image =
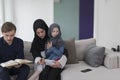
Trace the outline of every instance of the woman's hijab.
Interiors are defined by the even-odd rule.
[[[38,19],[34,22],[33,26],[34,34],[34,38],[32,43],[30,52],[33,54],[35,52],[37,53],[35,54],[42,52],[40,51],[44,51],[45,50],[45,46],[46,42],[48,39],[48,27],[44,20],[40,19]],[[46,33],[45,37],[43,39],[39,37],[36,33],[36,30],[39,28],[44,29]],[[41,56],[41,55],[40,54],[40,56]]]

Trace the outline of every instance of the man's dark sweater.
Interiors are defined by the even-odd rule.
[[[13,60],[19,58],[19,59],[23,59],[24,58],[24,54],[23,50],[24,48],[23,44],[23,40],[20,39],[16,37],[15,36],[11,45],[8,45],[5,41],[3,37],[1,37],[0,40],[0,63],[5,62],[9,60]]]

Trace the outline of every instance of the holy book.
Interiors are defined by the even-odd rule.
[[[17,59],[13,60],[10,60],[6,62],[1,63],[0,66],[5,67],[10,67],[22,64],[28,64],[33,62],[33,61],[25,59]]]

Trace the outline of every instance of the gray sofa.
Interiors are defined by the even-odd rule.
[[[109,49],[105,49],[104,57],[103,62],[99,67],[93,67],[92,63],[91,65],[86,62],[85,60],[86,52],[87,54],[86,50],[88,50],[88,47],[86,46],[94,45],[92,44],[96,45],[96,40],[94,39],[85,39],[83,40],[75,40],[75,45],[77,58],[79,62],[74,64],[68,64],[65,66],[65,70],[61,73],[61,79],[64,80],[72,80],[76,79],[83,80],[119,80],[120,78],[119,73],[120,75],[120,54],[112,51]],[[84,70],[87,69],[91,69],[91,71],[87,72],[82,72],[80,71]],[[93,50],[92,52],[94,52]]]
[[[63,72],[61,74],[61,80],[72,80],[76,79],[83,80],[119,80],[120,78],[119,73],[120,75],[120,58],[119,53],[115,53],[112,51],[108,49],[105,49],[104,58],[103,64],[102,65],[98,67],[94,67],[87,63],[86,62],[84,58],[85,58],[86,50],[88,50],[88,46],[92,45],[96,45],[96,40],[92,38],[91,39],[77,40],[72,39],[70,40],[65,40],[65,45],[68,50],[68,61]],[[33,60],[32,54],[29,52],[31,44],[31,42],[24,41],[24,46],[25,58],[31,60]],[[29,76],[33,73],[34,69],[33,68],[33,64],[29,64],[31,70]],[[81,72],[81,70],[88,69],[88,68],[92,70],[93,71],[85,72]]]

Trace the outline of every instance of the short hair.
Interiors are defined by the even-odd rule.
[[[6,22],[2,25],[1,32],[8,32],[14,30],[15,30],[16,33],[16,26],[11,22]]]

